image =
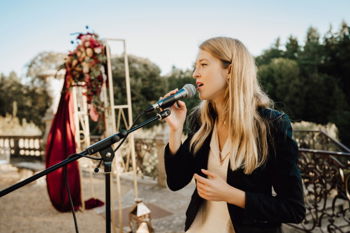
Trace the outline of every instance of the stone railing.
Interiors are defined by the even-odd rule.
[[[155,138],[151,138],[135,137],[135,145],[136,161],[137,173],[143,177],[144,176],[152,177],[153,179],[157,181],[160,186],[165,187],[165,172],[163,154],[164,147],[166,142],[165,138],[163,134],[155,136]],[[120,149],[121,154],[123,158],[123,167],[125,172],[128,172],[132,170],[132,164],[131,157],[129,153],[128,145],[128,141],[125,141],[124,145]],[[91,142],[92,143],[96,142],[102,139],[101,137],[97,136],[93,136]]]
[[[0,136],[0,153],[1,157],[8,160],[8,162],[19,161],[43,161],[44,155],[44,150],[42,146],[42,136]]]
[[[298,142],[299,148],[309,149],[322,150],[341,152],[350,152],[350,149],[348,148],[344,145],[333,138],[323,131],[317,130],[294,130],[294,137],[297,142]]]
[[[306,217],[301,224],[289,224],[289,225],[306,232],[350,232],[350,151],[347,147],[330,137],[325,133],[321,131],[299,131],[295,130],[294,136],[299,145],[299,166],[303,180],[306,211]]]

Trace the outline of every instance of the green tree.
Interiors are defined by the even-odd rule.
[[[160,75],[161,72],[159,67],[148,59],[132,55],[128,55],[130,81],[132,105],[133,117],[134,118],[140,113],[147,108],[147,106],[157,101],[162,96],[165,94],[165,84],[164,79]],[[112,70],[113,82],[114,86],[115,104],[121,105],[123,104],[127,104],[126,93],[125,73],[124,58],[123,56],[119,56],[112,59]],[[147,116],[140,119],[140,121],[144,120],[150,116]],[[150,127],[154,124],[147,126]]]
[[[338,33],[332,33],[331,30],[325,35],[324,40],[324,44],[325,58],[324,62],[320,66],[320,71],[329,75],[335,78],[339,81],[340,88],[343,90],[346,95],[347,103],[350,103],[350,93],[349,91],[350,83],[350,27],[344,22],[343,22]]]
[[[38,87],[46,87],[46,79],[48,75],[51,75],[55,73],[64,63],[64,59],[67,55],[63,53],[52,52],[48,52],[44,51],[46,52],[41,52],[34,57],[30,61],[27,65],[27,70],[26,74],[27,80],[29,80],[30,85]]]
[[[302,119],[302,111],[304,98],[303,81],[300,76],[300,71],[297,62],[293,60],[282,58],[275,58],[269,64],[260,66],[258,70],[258,74],[259,80],[267,93],[275,102],[275,107],[279,108],[288,113],[294,118]]]
[[[12,72],[7,76],[0,74],[0,114],[3,115],[13,112],[13,103],[16,102],[18,110],[16,115],[20,120],[25,119],[29,122],[36,124],[44,133],[45,127],[43,120],[42,120],[49,106],[51,105],[52,101],[46,89],[47,85],[46,80],[48,72],[55,72],[60,65],[64,63],[64,54],[52,52],[41,52],[32,59],[31,59],[27,65],[26,78],[19,78],[15,72]]]
[[[293,36],[290,36],[287,41],[285,46],[285,50],[284,55],[283,57],[288,59],[297,60],[300,53],[300,49],[301,49],[298,42],[297,38]]]
[[[350,84],[350,27],[343,21],[338,32],[332,32],[332,28],[326,33],[322,41],[320,35],[316,28],[310,27],[307,32],[304,45],[300,46],[296,38],[291,35],[288,39],[284,50],[279,48],[279,38],[276,42],[270,49],[264,51],[257,59],[259,70],[258,74],[263,87],[282,110],[290,114],[296,121],[301,120],[305,120],[323,124],[325,123],[332,122],[338,126],[340,139],[345,144],[350,145],[350,94],[349,90]]]
[[[316,28],[310,27],[307,32],[306,39],[305,43],[301,52],[298,60],[301,71],[302,76],[307,76],[311,74],[314,74],[319,72],[319,66],[323,61],[325,58],[322,44],[320,42],[320,36]]]
[[[273,43],[272,47],[264,51],[263,52],[261,55],[256,57],[256,63],[258,66],[263,65],[269,64],[272,60],[272,59],[277,58],[283,57],[283,51],[281,48],[281,42],[280,38],[277,38],[275,42]]]
[[[36,87],[26,84],[22,84],[19,77],[17,76],[15,72],[11,72],[7,77],[1,73],[0,78],[0,114],[4,116],[8,113],[11,114],[13,111],[13,103],[16,102],[18,110],[17,113],[17,117],[21,120],[25,119],[29,122],[33,122],[35,124],[44,132],[44,128],[45,126],[42,120],[48,107],[51,105],[51,101],[45,89]]]

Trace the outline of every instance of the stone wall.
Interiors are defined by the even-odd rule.
[[[42,135],[42,133],[40,129],[33,123],[28,123],[25,119],[21,120],[16,117],[13,117],[13,116],[9,114],[4,117],[0,115],[0,135],[3,136],[38,136]]]

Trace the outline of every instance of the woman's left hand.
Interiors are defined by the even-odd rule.
[[[193,175],[196,180],[197,189],[199,196],[207,200],[212,201],[227,201],[228,196],[233,187],[229,185],[226,181],[219,176],[207,170],[203,169],[200,170],[210,178],[210,179],[201,176],[197,174]]]

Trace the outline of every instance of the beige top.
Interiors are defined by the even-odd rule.
[[[222,201],[210,201],[204,200],[204,201],[196,216],[194,221],[186,233],[214,233],[218,232],[225,233],[235,233],[229,214],[226,202]],[[224,144],[221,157],[226,158],[221,166],[220,161],[219,152],[220,154],[216,125],[215,123],[211,139],[210,145],[210,149],[208,161],[208,170],[220,176],[226,181],[228,164],[229,158],[231,156],[228,155],[231,144],[228,139]]]

